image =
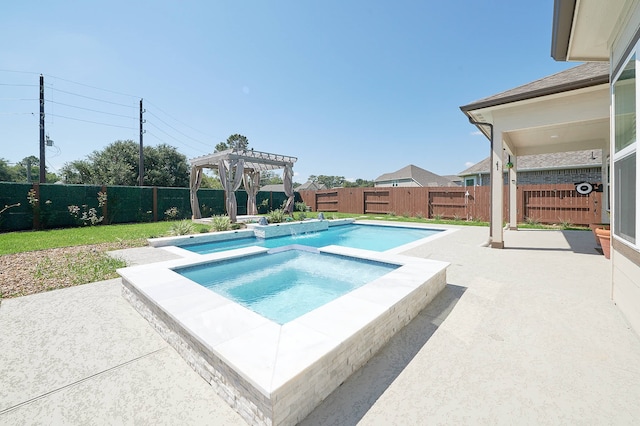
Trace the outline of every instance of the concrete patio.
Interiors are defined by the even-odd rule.
[[[446,287],[436,300],[304,420],[305,425],[444,424],[640,424],[640,338],[631,330],[610,297],[610,262],[595,250],[595,240],[589,231],[506,231],[504,251],[482,247],[488,236],[488,228],[462,227],[457,232],[406,252],[410,255],[450,262]],[[245,424],[121,296],[119,279],[6,300],[0,303],[0,424]],[[127,252],[135,263],[175,256],[161,249],[145,248]]]

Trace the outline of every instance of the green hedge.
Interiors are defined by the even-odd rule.
[[[77,205],[81,212],[95,207],[98,216],[104,216],[103,224],[120,223],[143,222],[166,219],[166,211],[174,207],[178,210],[178,218],[191,218],[190,193],[189,188],[132,187],[124,186],[74,185],[50,184],[36,184],[0,182],[0,208],[20,202],[20,206],[9,209],[0,215],[0,232],[23,230],[38,228],[43,229],[77,226],[82,224],[69,213],[69,205]],[[224,190],[211,189],[199,189],[198,196],[203,217],[226,214]],[[256,198],[259,207],[263,200],[268,200],[268,210],[279,209],[287,198],[283,192],[259,192]],[[247,193],[240,189],[236,194],[239,216],[247,213]],[[38,202],[34,207],[28,202],[28,194],[31,189],[39,193]],[[98,194],[101,190],[107,192],[106,208],[101,208],[98,204]]]

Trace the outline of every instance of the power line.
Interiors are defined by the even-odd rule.
[[[101,125],[112,127],[122,128],[127,129],[136,130],[136,128],[128,126],[124,126],[111,124],[99,122],[88,120],[81,119],[70,117],[59,115],[50,113],[46,115],[48,116],[52,116],[71,120],[84,122]]]
[[[162,139],[153,133],[149,131],[146,131],[145,133],[155,138],[162,143],[167,144],[169,144],[166,142]]]
[[[211,145],[191,137],[182,132],[164,121],[159,117],[152,112],[150,110],[146,112],[155,117],[161,122],[178,133],[186,137],[191,140],[201,144],[208,147]]]
[[[104,114],[120,117],[129,118],[133,119],[136,118],[130,115],[127,115],[112,113],[104,111],[96,110],[88,108],[72,105],[55,101],[47,99],[44,101],[55,104],[83,110],[99,113]]]
[[[214,139],[214,137],[181,121],[172,116],[153,103],[147,100],[146,103],[153,106],[173,120],[184,126],[189,128],[203,135],[211,138]]]
[[[45,76],[77,85],[99,90],[106,92],[120,95],[135,98],[137,99],[141,97],[125,93],[99,87],[86,84],[58,77],[52,75],[44,74]]]
[[[0,69],[0,72],[18,73],[22,74],[26,74],[39,75],[40,73],[28,71],[10,70],[4,69]]]
[[[102,99],[91,97],[71,92],[58,89],[52,86],[47,86],[50,88],[55,91],[72,95],[92,100],[106,103],[125,107],[130,108],[136,108],[136,106],[134,105],[129,105],[115,102],[109,101]]]
[[[23,84],[5,83],[0,83],[0,86],[4,86],[19,87],[38,87],[38,85],[36,84]]]
[[[180,143],[185,146],[198,152],[200,151],[199,149],[192,146],[176,138],[151,122],[146,121],[148,122],[146,123],[154,127],[158,130],[174,140],[179,143]]]

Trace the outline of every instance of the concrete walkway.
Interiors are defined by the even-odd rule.
[[[364,367],[355,373],[304,421],[305,425],[526,424],[640,424],[640,341],[610,299],[610,262],[596,251],[592,233],[571,231],[512,231],[505,233],[505,251],[480,247],[489,234],[487,228],[463,227],[457,232],[410,251],[405,254],[451,262],[446,287],[441,295]],[[0,424],[203,424],[240,425],[244,423],[120,296],[119,280],[113,280],[2,301],[0,305]],[[145,250],[152,256],[167,257],[164,253]]]

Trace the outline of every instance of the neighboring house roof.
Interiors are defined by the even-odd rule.
[[[264,186],[260,188],[260,191],[271,192],[284,192],[284,184],[272,184],[268,185],[264,185]]]
[[[325,185],[319,182],[308,181],[296,188],[296,190],[318,190],[327,189]]]
[[[455,175],[444,175],[443,177],[449,180],[455,184],[457,185],[461,185],[462,181],[462,180],[459,176]]]
[[[529,83],[471,103],[459,108],[464,112],[495,106],[562,92],[609,83],[609,63],[605,62],[588,62],[583,64]]]
[[[590,167],[601,167],[603,163],[602,160],[602,150],[584,150],[582,151],[565,152],[518,156],[517,159],[517,171],[551,170],[552,169],[568,169]],[[488,157],[463,171],[459,173],[459,176],[466,176],[489,173],[490,165],[490,158]],[[508,155],[505,154],[503,165],[507,162]]]
[[[450,180],[442,176],[438,175],[414,165],[409,165],[394,172],[384,174],[375,179],[375,182],[396,181],[394,180],[410,179],[422,186],[455,186],[456,184]]]

